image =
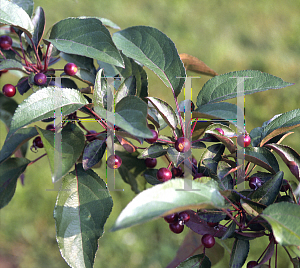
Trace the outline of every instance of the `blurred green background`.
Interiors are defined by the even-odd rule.
[[[57,0],[47,1],[37,0],[34,5],[44,7],[47,21],[46,30],[56,22],[67,17],[90,16],[104,17],[110,19],[122,28],[138,25],[146,25],[158,28],[173,40],[180,53],[187,53],[199,58],[219,74],[237,70],[256,69],[279,77],[296,85],[280,90],[274,90],[246,96],[246,128],[248,132],[273,116],[299,107],[300,91],[300,4],[300,0],[230,1],[195,1],[171,0],[163,1],[129,0],[125,1],[117,0],[101,1],[83,0]],[[18,183],[16,193],[9,205],[1,210],[0,217],[0,268],[68,267],[60,255],[55,238],[55,223],[52,217],[57,191],[45,191],[53,188],[48,161],[45,157],[27,169],[24,188]],[[114,207],[105,227],[106,232],[100,240],[95,264],[95,268],[140,267],[158,268],[165,267],[173,259],[188,230],[178,235],[171,233],[166,223],[162,219],[113,233],[108,232],[119,213],[134,196],[128,185],[124,184],[117,173],[117,189],[125,190],[112,192]],[[171,91],[148,69],[150,95],[159,97],[173,105]],[[267,239],[261,238],[252,243],[248,260],[257,259],[268,244]],[[284,143],[300,151],[299,139],[300,131],[296,129],[294,134],[288,137]],[[199,79],[193,79],[193,101],[209,77],[203,76]],[[280,247],[278,267],[289,267],[287,255]],[[16,77],[10,73],[1,77],[0,86],[6,83],[16,84]],[[224,259],[214,267],[228,267],[229,255],[226,251]],[[3,144],[6,133],[4,125],[0,123],[0,145]],[[43,149],[36,154],[29,151],[27,157],[32,160],[43,154]],[[280,162],[288,180],[292,180],[290,173]],[[102,169],[95,169],[101,177],[106,178]],[[22,101],[22,97],[16,96],[18,102]],[[187,73],[191,76],[198,76],[194,73]],[[40,126],[47,126],[41,122]]]

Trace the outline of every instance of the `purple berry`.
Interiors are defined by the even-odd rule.
[[[251,139],[249,135],[245,134],[246,135],[242,134],[237,137],[237,142],[239,146],[244,147],[248,147],[251,143]]]
[[[262,184],[263,184],[261,179],[258,177],[251,177],[249,181],[249,186],[250,188],[255,190],[262,186]]]
[[[67,63],[64,67],[64,71],[67,75],[72,76],[73,76],[77,73],[78,69],[79,68],[75,65],[77,64],[71,63]]]
[[[43,148],[44,147],[43,143],[41,139],[41,137],[37,136],[39,137],[36,137],[33,141],[33,145],[34,147]]]
[[[247,268],[252,268],[258,265],[258,262],[254,261],[251,261],[247,263]]]
[[[178,213],[175,213],[168,215],[164,217],[164,220],[168,223],[174,223],[178,222]]]
[[[39,85],[40,86],[44,85],[47,81],[47,76],[43,73],[38,73],[34,76],[34,80],[35,84]]]
[[[188,139],[184,137],[181,137],[177,139],[175,143],[175,149],[179,152],[184,152],[182,153],[189,151],[191,147],[191,143],[190,143],[189,139]]]
[[[16,94],[16,90],[15,86],[14,86],[10,84],[5,84],[2,89],[3,94],[7,97],[12,97]]]
[[[183,231],[184,227],[184,225],[183,225],[178,222],[174,223],[169,224],[169,227],[171,231],[177,234],[181,233]]]
[[[3,35],[5,36],[1,36],[0,39],[0,48],[4,50],[9,50],[11,48],[12,44],[12,38],[9,36]]]
[[[117,169],[121,166],[122,162],[121,158],[117,155],[110,155],[107,160],[107,166],[112,169]]]
[[[149,138],[144,140],[150,144],[152,144],[156,142],[158,138],[158,134],[155,130],[151,129],[149,130],[152,132],[153,136],[153,138]]]
[[[172,172],[167,168],[160,168],[157,173],[157,179],[161,181],[161,182],[165,182],[171,179],[172,177]]]
[[[215,239],[212,235],[208,234],[207,234],[203,235],[203,236],[201,240],[202,243],[205,248],[209,248],[213,247],[215,243]]]
[[[181,167],[177,167],[176,169],[176,167],[172,167],[171,171],[174,178],[176,177],[180,177],[183,173],[182,168]]]
[[[185,223],[189,221],[190,219],[190,215],[185,211],[181,212],[178,214],[179,221],[180,220],[184,222],[182,223]]]
[[[150,168],[154,168],[157,164],[157,159],[155,158],[146,158],[145,161],[146,167]]]

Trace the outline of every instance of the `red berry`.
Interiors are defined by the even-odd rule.
[[[54,124],[50,124],[46,126],[46,130],[48,130],[55,131],[55,127]]]
[[[168,223],[174,223],[178,222],[178,213],[175,213],[168,215],[164,217],[164,220]]]
[[[9,84],[5,84],[2,89],[3,94],[7,97],[13,97],[16,93],[16,89],[13,85]]]
[[[255,190],[262,186],[262,184],[263,184],[261,179],[258,177],[251,177],[249,181],[249,186],[250,188]]]
[[[246,135],[242,134],[237,137],[237,142],[239,146],[244,147],[248,147],[251,143],[251,139],[249,135]]]
[[[254,261],[251,261],[247,263],[247,268],[252,268],[258,265],[258,262]]]
[[[76,65],[77,64],[71,63],[67,63],[64,67],[64,71],[66,74],[70,76],[74,76],[77,72],[78,68]]]
[[[205,248],[209,248],[213,247],[215,243],[215,239],[212,235],[208,234],[207,234],[203,235],[203,236],[201,240],[202,243]]]
[[[195,174],[193,179],[195,179],[203,177],[205,175],[202,173],[197,173]]]
[[[157,159],[155,158],[146,158],[145,161],[146,167],[150,168],[154,168],[155,167],[157,163]]]
[[[122,162],[121,158],[117,155],[110,155],[107,160],[107,166],[112,169],[117,169],[121,166]]]
[[[183,172],[181,167],[177,167],[176,169],[176,167],[172,167],[171,171],[174,178],[176,177],[180,177],[181,176]]]
[[[177,139],[175,143],[175,149],[179,152],[185,152],[189,151],[191,147],[191,143],[190,143],[189,139],[188,139],[184,137],[181,137]]]
[[[34,80],[35,84],[40,85],[38,86],[44,85],[47,81],[47,76],[43,73],[38,73],[34,76]]]
[[[155,130],[151,129],[149,130],[152,132],[153,136],[153,138],[149,138],[144,140],[150,144],[152,144],[156,142],[158,138],[158,134]]]
[[[222,135],[224,135],[224,133],[223,129],[219,128],[215,128],[215,130],[216,130]]]
[[[183,225],[178,222],[174,223],[169,224],[169,227],[171,231],[177,234],[181,233],[183,231],[184,227],[184,225]]]
[[[41,139],[41,137],[37,136],[39,137],[36,137],[33,141],[33,145],[34,147],[43,148],[44,147],[43,143]]]
[[[9,50],[11,48],[12,44],[12,38],[9,36],[3,35],[5,36],[1,36],[0,39],[0,48],[4,50]]]
[[[184,222],[182,223],[185,223],[189,221],[190,219],[190,215],[185,211],[181,212],[178,214],[179,221],[180,220]]]
[[[157,179],[163,182],[165,182],[171,179],[172,177],[172,172],[167,168],[160,168],[157,173]]]
[[[207,222],[207,223],[210,227],[214,227],[218,226],[219,222],[213,223],[215,222]]]

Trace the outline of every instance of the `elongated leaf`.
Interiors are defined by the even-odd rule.
[[[7,205],[9,203],[13,196],[15,192],[17,180],[20,175],[24,172],[27,166],[30,162],[28,159],[24,158],[11,158],[6,161],[0,165],[0,209]]]
[[[26,72],[26,70],[22,64],[22,63],[16,60],[10,59],[6,59],[8,60],[4,60],[0,62],[0,70],[19,70],[25,72]]]
[[[88,57],[121,67],[124,67],[124,62],[118,50],[114,44],[108,31],[99,18],[91,17],[80,17],[76,18],[68,18],[60,21],[52,27],[49,39],[47,41],[51,42],[57,49],[63,52],[71,54],[75,54]]]
[[[23,9],[24,9],[29,16],[30,17],[32,16],[33,12],[34,5],[33,0],[14,0],[10,1],[14,3],[15,4],[16,4]]]
[[[228,238],[233,236],[234,232],[235,232],[236,224],[233,220],[228,227],[225,233],[222,237],[221,239],[224,240]]]
[[[173,109],[169,104],[164,101],[154,97],[149,97],[145,98],[148,99],[157,110],[162,117],[169,126],[174,130],[175,130],[178,124],[178,120],[176,115]]]
[[[118,30],[122,29],[116,24],[110,20],[106,18],[99,18],[104,25],[117,30]]]
[[[235,239],[232,250],[230,258],[229,268],[241,268],[245,262],[247,258],[249,251],[250,246],[248,240],[243,240]]]
[[[158,180],[156,176],[158,169],[148,169],[143,173],[145,174],[143,174],[146,180],[149,184],[154,185],[164,183],[159,180]]]
[[[249,147],[245,148],[245,159],[258,165],[273,173],[274,174],[279,171],[279,166],[277,161],[275,157],[268,149],[261,147]]]
[[[95,106],[99,106],[102,108],[106,108],[107,106],[107,93],[112,91],[108,88],[107,81],[104,77],[103,69],[100,69],[97,73],[95,81],[93,97],[93,102]]]
[[[154,143],[156,144],[153,144],[148,148],[141,152],[141,154],[137,157],[142,159],[151,158],[157,158],[163,155],[167,154],[167,151],[169,147],[170,146],[158,143]]]
[[[213,78],[207,81],[199,93],[197,97],[197,106],[212,103],[218,102],[233,98],[240,96],[251,94],[258,92],[265,91],[271,89],[277,89],[292,85],[292,83],[284,82],[282,79],[272,75],[255,70],[244,70],[242,71],[236,71],[213,77]],[[237,87],[238,81],[237,77],[244,77],[243,86],[244,91],[237,93]]]
[[[106,140],[99,140],[97,139],[88,144],[85,148],[83,154],[83,158],[82,162],[84,170],[86,170],[92,167],[99,162],[102,158],[105,152],[106,148]]]
[[[62,107],[61,108],[62,116],[70,114],[74,112],[88,103],[82,94],[78,91],[74,89],[70,89],[66,88],[61,89],[53,87],[47,87],[49,88],[44,88],[36,92],[31,95],[20,104],[16,110],[14,115],[12,119],[11,128],[9,132],[7,137],[10,138],[10,136],[20,128],[37,121],[48,118],[53,116],[55,109]]]
[[[91,170],[84,171],[81,165],[76,165],[75,170],[68,174],[64,179],[62,183],[61,189],[58,194],[54,211],[54,216],[56,223],[56,235],[61,254],[69,265],[74,268],[89,268],[93,266],[95,255],[98,248],[98,240],[103,234],[104,225],[112,210],[113,202],[111,197],[107,189],[106,184],[96,173]]]
[[[37,127],[37,129],[40,135],[50,163],[50,167],[52,172],[52,179],[53,183],[57,181],[67,174],[76,162],[80,156],[83,150],[84,146],[85,138],[83,133],[79,127],[71,123],[65,126],[61,132],[62,137],[61,144],[61,148],[55,148],[55,133],[51,131],[44,130]],[[55,158],[60,156],[60,160],[61,166],[58,168],[55,164]]]
[[[220,206],[224,206],[224,199],[216,188],[216,185],[205,184],[189,180],[179,179],[173,179],[155,186],[142,192],[133,199],[120,214],[112,229],[114,231],[124,228],[143,223],[147,221],[171,214],[172,213],[189,209],[196,209]],[[144,210],[146,206],[148,210]],[[187,189],[194,189],[191,191]]]
[[[38,133],[34,127],[29,127],[31,128],[27,128],[19,129],[12,137],[12,138],[5,142],[0,152],[0,164],[4,161],[9,157],[15,152],[27,141],[38,134]]]
[[[192,267],[203,268],[209,268],[211,267],[211,263],[209,259],[206,255],[202,254],[197,254],[199,255],[195,255],[189,258],[180,264],[177,268],[188,268]]]
[[[285,202],[281,202],[279,203],[275,203],[269,206],[265,209],[261,215],[263,218],[269,222],[272,228],[276,241],[283,246],[293,245],[300,246],[300,227],[299,223],[300,217],[300,207],[296,204]]]
[[[91,73],[96,74],[96,69],[93,62],[93,60],[94,59],[83,56],[73,54],[69,54],[61,52],[59,56],[68,62],[70,62],[75,63],[79,68],[83,68],[89,70]]]
[[[44,11],[42,7],[37,7],[35,11],[35,14],[32,20],[32,22],[34,26],[34,30],[32,38],[34,43],[37,48],[43,36],[45,28],[45,15]]]
[[[178,167],[187,157],[187,153],[189,152],[185,153],[181,153],[177,151],[174,147],[169,147],[167,150],[167,152],[168,156],[173,163],[175,167]]]
[[[126,96],[132,95],[136,95],[137,91],[136,86],[136,81],[135,77],[131,76],[127,78],[126,78],[124,82],[122,83],[117,92],[115,99],[115,103],[118,103],[120,100]]]
[[[0,120],[8,127],[6,128],[10,128],[11,120],[18,105],[16,101],[14,99],[6,97],[1,91],[0,94]]]
[[[264,184],[251,194],[251,200],[258,203],[268,206],[273,203],[276,199],[276,198],[279,193],[282,184],[283,178],[283,172],[279,171],[273,178],[264,183]]]
[[[113,40],[120,51],[121,50],[127,56],[135,60],[144,65],[156,73],[159,77],[168,87],[172,88],[177,96],[179,95],[184,84],[186,75],[184,66],[179,56],[176,48],[172,40],[159,30],[148,26],[134,26],[115,33],[113,36]]]
[[[29,16],[24,9],[22,9],[19,5],[7,0],[1,0],[0,11],[0,23],[11,25],[12,25],[24,31],[31,36],[34,30],[34,27]]]
[[[135,96],[126,96],[119,102],[117,104],[115,108],[115,113],[109,112],[98,106],[94,108],[96,113],[103,118],[107,119],[111,123],[113,123],[124,130],[133,135],[137,137],[146,138],[150,138],[154,137],[147,125],[147,104],[137,97]],[[114,122],[110,119],[114,118]]]

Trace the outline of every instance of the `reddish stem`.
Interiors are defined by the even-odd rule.
[[[185,136],[184,128],[181,115],[180,112],[178,101],[176,94],[175,96],[175,91],[172,89],[173,94],[176,106],[176,109],[179,116],[181,128],[182,129],[183,137]]]
[[[43,157],[47,155],[46,153],[42,155],[28,164],[28,166],[29,166],[33,164]]]

